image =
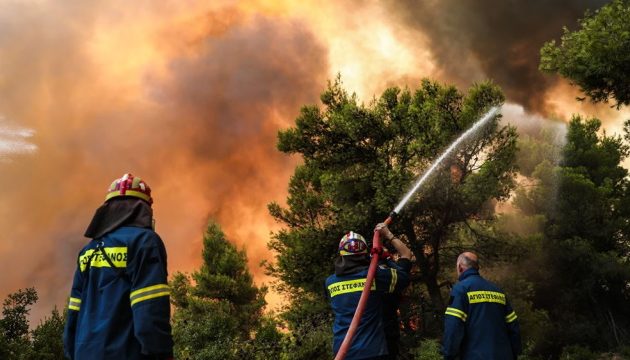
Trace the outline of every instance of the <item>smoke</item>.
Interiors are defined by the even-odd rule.
[[[33,317],[37,319],[50,310],[51,304],[64,305],[79,249],[88,241],[81,236],[111,181],[129,171],[144,178],[153,189],[158,233],[162,236],[168,249],[170,270],[191,271],[199,266],[202,234],[209,217],[219,222],[230,240],[246,248],[257,280],[265,279],[257,263],[269,257],[265,241],[277,226],[267,214],[266,203],[286,197],[286,185],[297,161],[275,150],[277,129],[290,125],[302,105],[315,103],[328,78],[326,50],[303,23],[298,20],[271,17],[263,13],[251,14],[237,7],[178,2],[148,3],[70,1],[62,3],[34,2],[5,3],[0,8],[0,112],[21,122],[17,128],[0,129],[0,145],[38,134],[22,150],[39,148],[27,157],[10,154],[13,162],[0,164],[2,175],[0,179],[0,262],[5,270],[0,275],[0,292],[2,296],[21,287],[35,286],[40,293],[40,303],[35,307]]]
[[[602,1],[577,2],[563,1],[496,2],[484,1],[376,2],[304,2],[253,0],[241,1],[125,1],[92,2],[78,1],[6,1],[0,3],[0,113],[7,117],[0,122],[0,263],[6,271],[0,273],[0,297],[21,287],[36,286],[41,299],[32,316],[37,320],[55,304],[64,306],[78,250],[88,241],[81,236],[111,181],[128,171],[144,178],[153,189],[157,230],[167,245],[170,271],[191,271],[199,266],[202,233],[209,218],[219,221],[230,240],[246,249],[257,282],[268,280],[257,265],[261,260],[272,258],[266,247],[270,232],[279,228],[269,216],[265,204],[286,199],[288,180],[298,159],[280,154],[275,147],[277,130],[290,126],[303,104],[316,104],[327,80],[340,73],[346,88],[366,101],[389,85],[416,87],[420,78],[429,77],[467,87],[471,82],[493,78],[506,92],[509,99],[531,111],[567,115],[576,105],[566,83],[538,73],[538,50],[544,41],[560,36],[562,24],[574,24],[586,8],[598,8]],[[603,109],[584,104],[586,110]]]
[[[435,61],[439,68],[439,77],[466,86],[476,81],[492,79],[504,89],[508,100],[524,105],[528,111],[545,112],[547,90],[554,85],[557,79],[548,75],[541,74],[538,70],[539,58],[539,50],[546,41],[559,38],[562,33],[562,27],[577,28],[577,19],[582,18],[586,9],[595,10],[607,2],[602,0],[574,1],[570,0],[552,1],[541,0],[523,1],[503,1],[481,0],[475,1],[435,0],[433,1],[390,1],[390,7],[397,15],[399,19],[427,36]]]
[[[0,115],[0,161],[10,161],[10,158],[6,155],[26,154],[30,154],[37,151],[37,146],[28,140],[34,135],[34,131],[31,129],[23,128],[10,125],[8,121],[4,117]]]

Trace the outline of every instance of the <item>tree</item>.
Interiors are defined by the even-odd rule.
[[[584,348],[588,351],[609,351],[630,342],[630,294],[629,289],[630,269],[629,262],[630,247],[628,221],[630,217],[628,172],[620,165],[630,153],[628,145],[622,138],[599,135],[601,123],[596,119],[584,119],[575,115],[568,127],[567,142],[562,151],[562,161],[555,166],[544,160],[536,168],[534,175],[538,180],[537,185],[518,193],[515,203],[528,216],[539,216],[543,218],[542,239],[533,248],[538,249],[517,267],[519,276],[531,283],[534,294],[531,300],[534,308],[544,309],[553,327],[544,331],[553,341],[540,342],[534,352],[547,356],[557,356]]]
[[[293,128],[279,132],[278,148],[282,152],[301,155],[304,163],[297,167],[290,181],[286,208],[274,203],[269,205],[270,213],[287,227],[274,235],[268,246],[276,252],[276,262],[268,267],[269,271],[283,282],[285,292],[290,295],[307,293],[322,303],[324,278],[333,272],[333,261],[339,239],[346,230],[353,230],[369,236],[376,223],[383,221],[418,175],[425,170],[443,149],[484,114],[488,107],[501,104],[504,98],[499,88],[491,83],[475,84],[465,96],[453,86],[444,86],[425,79],[415,92],[393,88],[385,90],[381,96],[368,105],[359,104],[355,96],[347,95],[339,78],[323,92],[321,99],[324,107],[304,106]],[[489,200],[506,198],[514,184],[516,141],[517,136],[513,127],[500,127],[497,116],[475,139],[462,148],[426,187],[421,195],[412,199],[393,226],[394,232],[402,235],[415,254],[420,274],[415,281],[425,285],[435,311],[442,313],[444,303],[439,279],[442,250],[455,226],[474,218],[491,215],[487,205]]]
[[[259,351],[258,356],[265,356],[266,348],[260,342],[256,343],[254,336],[259,329],[263,329],[260,339],[274,339],[273,330],[268,321],[263,321],[262,311],[265,304],[266,287],[258,288],[253,283],[252,277],[247,268],[247,259],[244,250],[238,250],[228,241],[218,225],[210,222],[204,235],[202,256],[203,262],[201,268],[190,276],[180,273],[175,274],[171,282],[172,294],[172,302],[175,307],[173,322],[173,331],[176,359],[226,359],[257,358],[252,354],[243,354],[243,351]]]
[[[569,79],[580,87],[583,92],[595,102],[606,102],[610,99],[615,99],[617,108],[621,106],[630,104],[630,37],[630,0],[614,0],[592,14],[587,12],[584,19],[579,21],[580,29],[572,32],[565,27],[559,46],[553,40],[545,44],[541,49],[541,56],[540,69],[547,72],[556,72]]]
[[[49,317],[45,318],[32,332],[32,343],[33,351],[32,360],[51,360],[64,359],[63,344],[62,340],[65,321],[64,316],[60,314],[56,307],[54,308]]]
[[[3,303],[2,316],[0,320],[0,347],[0,358],[7,359],[25,359],[29,357],[31,352],[29,333],[29,323],[27,317],[30,311],[30,307],[39,299],[35,288],[27,288],[8,295]]]
[[[563,329],[559,343],[563,340],[568,344],[575,343],[589,346],[594,349],[608,349],[630,341],[630,310],[630,290],[628,286],[630,271],[628,256],[630,247],[628,227],[629,192],[628,171],[620,164],[630,153],[628,146],[619,137],[597,136],[602,122],[596,119],[585,120],[575,116],[570,123],[560,175],[560,184],[556,210],[551,214],[547,232],[550,257],[549,261],[550,269],[555,273],[552,280],[540,286],[541,299],[550,310],[551,315],[561,324],[571,320],[572,326],[568,329]],[[552,299],[546,297],[551,295],[545,291],[552,289],[560,293]],[[567,316],[566,307],[576,312],[570,320]]]

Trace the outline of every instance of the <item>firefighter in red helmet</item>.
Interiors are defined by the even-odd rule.
[[[91,240],[79,253],[69,301],[67,319],[64,331],[64,351],[67,358],[74,359],[106,360],[121,359],[172,359],[173,347],[170,323],[169,289],[167,281],[166,251],[163,242],[153,229],[153,219],[151,189],[142,179],[131,174],[126,174],[113,182],[107,192],[104,204],[98,208],[85,233]]]

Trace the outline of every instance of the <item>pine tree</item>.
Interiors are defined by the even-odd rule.
[[[255,286],[247,267],[247,258],[244,250],[239,250],[226,239],[218,224],[210,222],[204,235],[202,256],[203,262],[201,268],[190,275],[176,273],[171,281],[172,299],[175,309],[173,320],[173,333],[175,344],[175,357],[179,359],[231,359],[254,358],[243,353],[254,349],[259,351],[261,356],[265,356],[263,344],[255,344],[256,335],[262,322],[265,330],[262,334],[269,339],[274,339],[273,331],[275,327],[269,327],[267,322],[263,321],[263,309],[266,304],[264,298],[267,288]]]
[[[8,295],[3,303],[2,316],[0,320],[0,358],[5,359],[28,359],[32,351],[29,334],[29,323],[27,317],[30,311],[30,307],[39,299],[35,288],[27,288]]]
[[[413,182],[449,144],[478,119],[492,106],[501,104],[504,98],[500,89],[492,83],[476,84],[465,95],[452,86],[444,86],[425,79],[416,90],[390,88],[368,105],[360,104],[355,96],[347,94],[338,77],[321,95],[323,106],[304,106],[293,127],[279,132],[279,151],[302,156],[304,163],[297,167],[290,181],[286,208],[275,203],[269,204],[270,214],[287,227],[274,235],[269,247],[277,253],[275,264],[268,268],[281,281],[293,305],[286,315],[293,333],[320,334],[313,329],[328,329],[330,316],[327,310],[323,286],[325,278],[332,273],[339,239],[348,230],[357,231],[370,239],[375,224],[384,220]],[[488,217],[488,200],[506,198],[513,187],[517,135],[513,127],[500,126],[496,117],[476,138],[458,151],[427,186],[411,200],[392,227],[410,246],[416,258],[420,276],[414,277],[415,287],[423,287],[436,318],[443,313],[445,289],[440,287],[443,250],[457,226],[473,218]],[[320,347],[329,348],[328,339],[320,337]],[[454,260],[449,252],[448,261]]]
[[[64,316],[60,314],[56,307],[52,311],[49,317],[45,318],[32,332],[32,343],[33,351],[32,360],[59,360],[64,359],[63,346],[63,342],[62,340],[65,321]]]
[[[572,354],[608,351],[630,344],[630,294],[628,283],[630,276],[630,228],[627,223],[630,216],[630,184],[627,170],[621,165],[630,153],[630,148],[623,138],[599,133],[601,124],[599,120],[574,116],[568,126],[567,142],[562,151],[562,159],[558,165],[543,160],[532,173],[536,180],[535,185],[518,192],[515,202],[524,215],[520,219],[536,219],[541,226],[531,226],[540,230],[538,241],[531,241],[527,250],[530,254],[513,269],[517,275],[509,276],[512,289],[519,279],[529,282],[533,294],[531,301],[533,308],[543,309],[548,316],[544,331],[540,326],[538,340],[533,343],[532,354],[556,357],[563,353]]]

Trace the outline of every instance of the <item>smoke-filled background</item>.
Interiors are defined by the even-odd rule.
[[[35,286],[41,296],[32,316],[37,320],[54,305],[63,306],[68,293],[77,253],[87,240],[82,235],[95,209],[101,204],[110,181],[128,171],[140,176],[153,188],[157,229],[167,245],[170,271],[191,271],[199,265],[202,233],[209,218],[219,221],[230,240],[246,248],[257,283],[268,281],[258,263],[273,258],[266,247],[270,232],[278,229],[265,208],[270,201],[284,201],[288,180],[299,159],[280,154],[275,147],[277,130],[291,125],[302,105],[316,103],[328,80],[340,73],[345,86],[367,102],[389,85],[416,87],[420,78],[429,77],[464,87],[490,77],[503,88],[512,106],[509,113],[523,121],[536,115],[566,119],[575,111],[602,118],[610,132],[618,131],[628,113],[574,101],[578,92],[563,80],[538,73],[538,51],[543,42],[560,36],[563,24],[573,28],[586,9],[597,9],[604,1],[368,1],[362,2],[222,1],[123,1],[89,2],[82,1],[4,0],[0,2],[0,267],[0,298],[22,287]],[[267,300],[277,305],[277,295],[271,294]]]

